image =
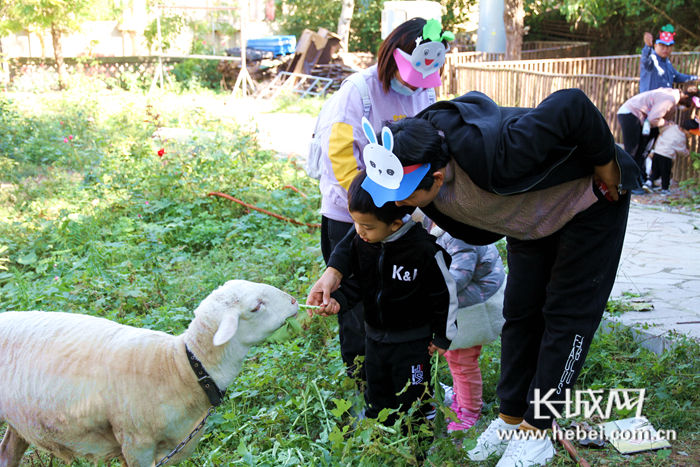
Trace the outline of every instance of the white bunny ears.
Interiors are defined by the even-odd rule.
[[[382,140],[382,145],[378,144],[377,139],[370,123],[364,116],[362,122],[363,131],[369,142],[363,149],[363,160],[366,167],[367,176],[378,184],[386,188],[395,189],[399,187],[403,174],[403,168],[399,160],[392,152],[394,142],[392,133],[387,127],[383,127],[381,132]]]
[[[397,156],[392,152],[394,144],[393,134],[387,127],[383,127],[381,132],[383,145],[379,145],[373,128],[367,118],[363,117],[361,123],[363,131],[369,142],[363,149],[363,160],[366,167],[367,178],[363,182],[361,186],[370,194],[376,206],[380,207],[390,201],[400,201],[410,196],[429,169],[431,164],[419,164],[403,167]]]

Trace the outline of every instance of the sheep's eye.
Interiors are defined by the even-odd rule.
[[[387,172],[388,175],[393,176],[395,172],[394,171],[393,169],[388,169]]]
[[[253,313],[258,312],[261,308],[263,304],[263,302],[261,301],[259,302],[258,302],[257,306],[250,311]]]
[[[370,163],[371,167],[376,168],[376,163],[374,161],[370,161]]]

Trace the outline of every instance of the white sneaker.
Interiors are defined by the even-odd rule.
[[[450,407],[452,404],[454,400],[455,396],[454,391],[452,386],[449,386],[441,382],[440,381],[440,386],[441,386],[444,392],[444,405],[448,407]]]
[[[532,438],[526,439],[514,439],[510,441],[502,457],[496,465],[496,467],[519,467],[542,466],[547,464],[555,455],[555,450],[551,441],[547,435],[542,439],[536,439]]]
[[[495,454],[499,456],[504,453],[509,442],[507,439],[501,439],[503,432],[518,430],[519,424],[508,424],[499,417],[493,420],[485,431],[480,435],[474,448],[467,452],[469,459],[473,461],[484,461],[490,456]]]

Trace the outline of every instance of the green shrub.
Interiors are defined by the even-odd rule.
[[[196,89],[200,87],[212,89],[216,90],[220,88],[220,84],[222,77],[221,73],[217,70],[218,61],[214,60],[194,59],[187,59],[174,66],[171,72],[175,78],[176,82],[180,83],[184,89]]]

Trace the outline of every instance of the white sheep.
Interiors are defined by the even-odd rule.
[[[178,445],[204,417],[211,404],[188,361],[186,347],[195,355],[220,389],[224,390],[240,371],[244,357],[251,346],[262,341],[298,311],[296,300],[289,295],[269,285],[236,280],[227,282],[209,295],[194,312],[195,317],[184,334],[180,336],[122,325],[102,318],[70,313],[33,311],[0,313],[0,421],[7,422],[7,429],[0,447],[0,467],[17,466],[29,444],[33,444],[68,462],[77,457],[98,460],[120,458],[130,466],[151,466]],[[196,436],[175,460],[190,456],[198,440]]]

